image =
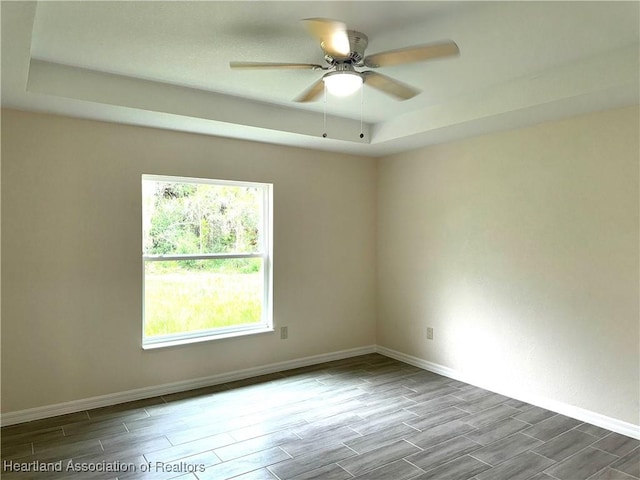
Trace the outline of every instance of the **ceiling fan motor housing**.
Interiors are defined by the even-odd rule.
[[[350,51],[348,55],[343,57],[338,57],[327,53],[325,46],[325,42],[321,42],[321,47],[325,53],[324,57],[327,62],[333,65],[337,63],[348,63],[359,66],[363,65],[364,53],[368,45],[368,37],[364,34],[360,32],[352,30],[347,30],[347,34],[349,42]]]

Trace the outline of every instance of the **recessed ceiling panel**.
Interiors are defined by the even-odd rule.
[[[612,106],[637,98],[637,53],[639,42],[639,2],[405,2],[383,1],[330,2],[212,1],[184,2],[46,2],[2,2],[3,104],[33,109],[78,112],[84,108],[93,119],[101,108],[99,100],[76,99],[73,108],[54,93],[62,90],[39,77],[37,96],[26,91],[28,66],[31,59],[92,72],[155,82],[161,92],[177,87],[197,90],[195,97],[212,93],[211,105],[221,98],[228,109],[237,98],[234,129],[251,124],[256,111],[265,117],[263,138],[270,129],[282,132],[282,125],[299,123],[299,130],[322,136],[324,111],[331,117],[342,117],[355,124],[372,124],[372,137],[361,145],[362,152],[370,152],[379,140],[396,144],[403,135],[437,137],[433,130],[456,127],[462,132],[480,131],[465,127],[497,113],[531,112],[531,99],[568,106],[577,103],[565,100],[580,96],[584,106],[593,95],[593,108],[605,106],[603,91],[620,90]],[[293,101],[326,72],[313,70],[231,70],[229,61],[308,63],[326,65],[320,45],[306,30],[301,20],[316,17],[336,19],[369,37],[365,55],[443,40],[456,41],[460,56],[381,68],[377,71],[422,92],[407,101],[398,101],[365,84],[363,93],[341,99],[321,94],[315,102],[301,104]],[[137,99],[125,115],[130,120],[145,101],[145,120],[151,111],[164,112],[177,99],[165,98],[155,111],[151,99]],[[224,122],[226,117],[214,109],[206,113],[213,121]],[[111,96],[125,100],[132,92],[114,91]],[[287,122],[274,120],[281,112],[289,112]],[[112,82],[112,88],[124,89],[127,81]],[[268,105],[276,107],[269,127]],[[331,143],[331,149],[341,149],[341,144]],[[545,80],[558,77],[562,84]],[[530,89],[545,88],[543,94]]]

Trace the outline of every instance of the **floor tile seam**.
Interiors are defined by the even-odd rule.
[[[542,447],[546,444],[551,442],[557,439],[561,436],[575,429],[569,429],[545,441],[540,439],[535,439],[543,442],[542,444],[536,447],[536,449]],[[586,445],[580,450],[560,461],[564,461],[565,459],[570,457],[589,447],[596,448],[592,446],[599,441],[599,438],[584,432],[578,431],[581,433],[591,436],[596,439],[587,445]],[[536,438],[529,435],[526,435],[532,438]],[[598,450],[604,450],[598,448]],[[538,453],[537,451],[532,453]],[[609,453],[608,451],[604,453]],[[548,456],[544,458],[549,458]],[[539,454],[543,456],[545,455]],[[533,449],[530,450],[533,451]]]
[[[415,452],[409,455],[413,455],[413,454],[425,451],[425,448],[421,447],[418,445],[412,442],[406,438],[405,437],[401,437],[400,440],[404,441],[413,446],[419,449],[419,452]],[[403,457],[403,459],[405,458],[407,457]]]
[[[201,451],[192,452],[188,454],[177,458],[173,458],[169,459],[169,462],[173,462],[181,460],[192,456],[199,455],[206,453],[211,453],[220,461],[217,463],[221,463],[225,462],[215,453],[215,448],[213,449],[209,449]],[[148,460],[147,455],[153,454],[165,450],[175,448],[174,445],[170,447],[164,448],[158,450],[154,450],[146,453],[141,453],[144,458]],[[239,456],[235,458],[240,458]],[[222,448],[224,447],[219,447]],[[234,459],[229,459],[232,460]],[[216,464],[211,464],[214,465]]]
[[[419,418],[424,418],[424,416],[416,413],[408,409],[410,408],[414,408],[416,406],[414,405],[409,405],[411,406],[402,407],[398,412],[402,411],[410,414],[414,415]]]
[[[528,403],[525,403],[525,405],[521,407],[514,407],[521,411],[523,413],[527,412],[535,408],[536,408],[536,406],[532,404]]]
[[[290,458],[288,459],[282,460],[282,461],[289,460],[294,459],[295,457],[284,450],[280,445],[276,445],[275,448],[279,449],[281,451]],[[267,450],[275,447],[270,447],[269,448],[265,449],[266,451]],[[278,463],[282,462],[281,461],[275,462]],[[258,452],[254,452],[252,453],[256,453]],[[260,450],[263,451],[265,451],[264,450]],[[243,457],[238,457],[241,458]]]
[[[33,431],[28,431],[11,435],[2,435],[0,432],[0,446],[4,448],[21,445],[25,445],[32,442],[31,438],[40,433],[47,434],[54,433],[58,430],[63,428],[61,427],[52,427],[52,430],[48,429],[41,429]]]
[[[588,433],[586,432],[578,431],[586,435],[588,435],[596,439],[588,446],[592,446],[596,443],[600,442],[602,439],[602,438]],[[623,455],[616,455],[620,457],[625,456]],[[606,453],[610,453],[612,452],[608,452]],[[598,447],[593,447],[596,448]]]
[[[451,393],[451,395],[456,397],[464,402],[471,402],[479,400],[486,397],[492,393],[490,392],[486,394],[471,400],[465,399],[458,396],[454,393]],[[461,389],[462,388],[455,387],[452,388],[458,388],[460,391]]]
[[[464,421],[463,421],[465,417],[456,417],[458,418],[449,419],[445,419],[441,421],[439,421],[439,423],[432,424],[427,427],[423,430],[417,430],[420,432],[424,432],[432,428],[435,428],[443,425],[452,421],[460,421],[464,423]],[[417,428],[410,425],[407,426],[409,426],[415,429]],[[472,427],[476,430],[478,430],[478,428],[474,427]],[[420,417],[423,418],[428,418],[426,417]],[[465,424],[471,426],[473,425]],[[490,426],[491,424],[487,425]]]
[[[250,473],[264,468],[269,469],[267,468],[273,465],[277,465],[285,461],[292,459],[293,457],[288,459],[278,460],[277,462],[271,463],[267,465],[257,466],[249,470],[241,472],[236,474],[231,477],[225,477],[229,480],[233,480],[233,479]],[[166,480],[170,480],[182,478],[182,474],[180,475]],[[215,464],[211,467],[221,464]],[[269,472],[274,474],[271,471]]]
[[[548,442],[544,440],[543,440],[526,433],[526,429],[518,432],[528,437],[541,442],[546,443]],[[555,438],[557,437],[552,437]]]
[[[633,441],[634,439],[625,435],[619,434],[615,432],[610,431],[609,433],[602,437],[598,437],[598,439],[596,443],[609,437],[615,435],[621,436]],[[637,449],[640,448],[640,444],[638,444],[628,452],[626,454],[622,455],[618,455],[619,457],[623,457]],[[617,455],[610,452],[606,452],[608,451],[604,450],[605,452],[610,453],[614,455]],[[582,432],[585,433],[587,432]],[[593,447],[596,448],[598,447]]]
[[[544,442],[549,442],[566,433],[574,429],[573,427],[562,431],[556,435],[545,440],[540,439],[536,437],[533,437],[533,435],[528,435]],[[538,422],[537,424],[531,425],[534,427],[538,425],[543,422]],[[589,435],[591,435],[585,432],[581,432]],[[528,430],[530,427],[526,429]],[[559,415],[561,414],[556,414]],[[554,417],[549,417],[552,418]]]
[[[410,398],[405,395],[401,395],[400,398],[409,401],[413,402],[414,404],[410,406],[410,408],[413,408],[421,404],[418,402]],[[405,409],[409,407],[404,407]],[[410,412],[413,413],[415,412]]]
[[[412,391],[406,394],[411,395],[414,397],[418,397],[422,396],[427,398],[426,399],[421,401],[427,401],[437,399],[437,398],[449,395],[456,396],[446,389],[438,389],[427,391],[419,391],[411,389],[409,387],[405,387]],[[460,401],[461,404],[466,402],[463,400],[459,399],[459,397],[454,397]]]
[[[465,456],[471,456],[468,453],[463,455],[459,455],[443,463],[441,463],[432,468],[425,470],[425,473],[428,473],[440,468],[444,467],[456,461]],[[474,459],[479,461],[484,464],[489,466],[489,469],[493,467],[487,463],[473,457]]]
[[[569,456],[561,460],[559,463],[568,459],[588,448],[593,448],[601,451],[608,454],[616,456],[618,459],[622,457],[593,446],[596,443],[600,440],[599,438],[589,434],[585,432],[580,432],[593,437],[597,439],[593,441],[593,442],[585,446],[580,450]],[[543,441],[543,444],[538,447],[540,447],[550,442],[574,429],[569,429],[549,439],[550,440]],[[532,452],[542,456],[545,456],[539,453],[532,450]]]
[[[458,405],[452,405],[448,407],[445,408],[455,408],[467,414],[467,416],[475,414],[473,412],[469,412],[466,410],[465,410]],[[475,412],[478,413],[480,412]]]
[[[619,471],[620,470],[614,469],[608,465],[607,465],[597,471],[593,474],[589,476],[586,480],[589,480],[595,477],[602,472],[608,469]],[[635,477],[631,475],[632,478],[638,478],[636,477]],[[624,472],[620,472],[624,474],[626,473]]]
[[[358,438],[363,438],[365,435],[357,431],[350,425],[347,425],[345,426],[359,436]],[[302,440],[302,437],[301,438]]]
[[[341,444],[350,450],[355,453],[356,457],[357,456],[361,455],[355,450],[348,445],[347,445],[343,443]],[[337,462],[333,462],[337,464],[339,463]],[[350,456],[349,458],[351,458]],[[341,468],[343,468],[342,466]]]
[[[418,394],[419,393],[418,391],[413,389],[405,384],[403,384],[402,387],[405,388],[410,391],[410,393]]]
[[[502,440],[508,437],[504,437],[486,445],[481,444],[478,442],[468,437],[467,434],[473,432],[465,432],[465,433],[453,438],[463,437],[467,440],[472,442],[479,446],[478,447],[477,449],[481,449],[489,446]]]
[[[274,476],[276,480],[282,480],[280,476],[279,476],[274,472],[271,470],[270,465],[268,466],[262,468],[264,468],[272,475]]]
[[[403,461],[414,467],[419,469],[420,471],[408,478],[407,480],[409,480],[425,473],[425,470],[419,467],[406,459],[406,456],[398,459],[390,461],[372,469],[360,472],[357,476],[338,464],[337,465],[348,473],[352,476],[354,480],[357,480],[363,476],[370,474],[376,471],[386,467],[391,464],[399,461]]]
[[[335,461],[324,465],[313,468],[311,471],[326,467],[331,465],[335,465],[342,470],[351,475],[351,478],[355,478],[355,475],[354,475],[349,472],[343,467],[336,462]],[[270,469],[271,465],[266,467],[269,472],[276,477],[277,480],[283,480],[283,479]],[[306,473],[310,472],[308,471],[304,472],[301,472],[294,476],[293,478],[294,478],[305,473]],[[232,480],[234,479],[230,479],[228,480]]]
[[[527,452],[530,452],[537,455],[554,462],[554,465],[552,465],[546,468],[549,468],[554,467],[553,466],[563,462],[568,459],[572,457],[579,452],[577,452],[571,455],[560,460],[556,460],[552,458],[545,456],[545,455],[535,451],[532,449],[528,449]],[[580,450],[581,451],[585,449]]]
[[[417,428],[410,425],[403,421],[403,422],[400,423],[406,426],[415,430],[417,431],[415,433],[419,433],[423,431],[418,429]],[[415,432],[411,432],[413,433]]]
[[[615,432],[610,431],[610,432],[605,435],[605,436],[599,438],[602,440],[603,440],[615,434],[613,433]],[[618,435],[620,435],[619,433]]]
[[[639,445],[633,449],[626,454],[620,457],[623,458],[627,457],[627,456],[632,454],[633,452],[637,452],[637,453],[640,457],[640,445]]]
[[[548,467],[547,466],[545,470],[561,463],[555,460],[551,459],[531,450],[528,450],[525,452],[522,453],[531,453],[544,459],[550,460],[555,463],[553,464]],[[563,459],[562,461],[566,460],[567,459]]]
[[[343,466],[339,463],[341,460],[337,462],[334,462],[337,466],[346,472],[354,478],[356,477],[356,475],[350,471],[350,470]],[[371,470],[368,470],[360,473],[367,473]]]
[[[176,392],[169,394],[161,395],[160,397],[163,401],[165,404],[169,404],[173,402],[168,402],[166,398],[164,397],[168,397],[171,395],[175,395],[176,393],[180,394],[181,393],[186,393],[190,390],[187,390],[183,392]],[[193,395],[195,396],[191,397],[180,398],[176,401],[181,401],[188,400],[191,398],[197,398],[198,395]],[[202,387],[205,388],[207,387]],[[175,401],[177,400],[172,400]]]
[[[528,448],[527,450],[532,450],[541,446],[545,443],[544,441],[523,433],[522,430],[517,430],[507,435],[497,439],[485,445],[483,443],[483,448],[488,447],[494,444],[514,436],[520,434],[524,435],[530,439],[534,440],[539,443],[533,447]]]
[[[640,479],[640,477],[633,475],[613,467],[609,465],[609,466],[604,467],[603,470],[608,468],[621,473],[627,475],[632,478],[636,479],[636,478]],[[597,473],[599,473],[598,471]]]
[[[466,410],[462,407],[458,406],[458,410],[459,409],[463,411],[469,415],[472,415],[476,413],[481,413],[479,412],[471,412],[467,410]]]
[[[590,444],[587,448],[589,447],[614,456],[617,457],[615,461],[616,461],[624,457],[607,451],[601,448],[593,446],[593,444]],[[596,443],[598,442],[593,442]]]
[[[206,468],[220,464],[224,463],[220,457],[213,452],[213,450],[210,450],[206,452],[202,452],[177,459],[171,460],[171,462],[174,462],[183,460],[187,458],[190,456],[201,455],[199,454],[211,452],[214,456],[216,458],[220,461],[218,462],[205,465],[205,469]]]
[[[343,459],[341,459],[335,462],[332,463],[334,463],[353,477],[356,477],[356,474],[352,473],[352,472],[342,465],[340,465],[340,462],[354,458],[354,456],[350,456],[352,457],[347,457]],[[345,444],[342,444],[346,447],[355,453],[355,457],[357,457],[361,455],[352,448]],[[365,454],[369,453],[374,450],[369,450],[369,451],[362,453]],[[368,470],[364,472],[361,472],[361,474],[368,472],[372,470]],[[371,469],[374,470],[376,469]]]
[[[506,418],[512,418],[521,422],[525,423],[530,426],[530,427],[536,425],[534,424],[518,418],[515,418],[519,415],[526,412],[520,412],[520,413],[512,415],[512,416]]]
[[[507,405],[504,405],[504,403],[498,403],[498,404],[490,406],[484,409],[474,412],[469,412],[470,415],[479,414],[498,407],[503,405],[509,408],[516,410],[518,410],[513,407],[511,407]],[[518,413],[514,413],[513,415],[509,415],[512,416],[517,415],[525,412],[522,412],[518,411]],[[465,411],[463,407],[459,405],[454,405],[457,407]],[[454,394],[451,395],[455,396]]]
[[[343,412],[339,412],[332,415],[326,416],[321,417],[314,420],[314,417],[306,417],[303,415],[301,415],[302,419],[310,426],[311,426],[315,423],[324,421],[340,415],[350,414],[350,411],[345,411]],[[351,413],[360,419],[360,421],[365,421],[367,418],[362,417],[360,413]],[[303,413],[309,413],[308,411]],[[357,407],[360,408],[360,406]],[[299,412],[302,413],[304,412]]]
[[[580,426],[587,425],[586,423],[582,423],[566,431],[572,431],[574,430],[596,438],[597,440],[598,441],[603,439],[609,436],[609,434],[605,435],[605,437],[599,437],[590,433],[579,429]],[[611,432],[609,433],[613,433],[615,432]]]
[[[544,470],[541,472],[555,480],[563,480],[551,474],[546,472]],[[546,468],[549,468],[553,466],[553,465],[549,467]],[[538,473],[534,475],[534,476],[538,474],[539,472]]]
[[[610,466],[621,457],[611,454],[600,449],[595,448],[591,445],[588,445],[578,451],[559,461],[549,459],[555,462],[555,465],[551,465],[544,470],[544,473],[553,476],[547,472],[547,470],[563,463],[568,462],[575,457],[584,452],[589,448],[593,448],[602,452],[616,457],[616,459],[610,462],[599,470],[599,471]],[[535,454],[544,458],[549,458],[539,453],[531,450],[529,451],[534,454]]]
[[[465,435],[461,435],[466,439],[478,444],[479,447],[467,453],[466,455],[473,456],[473,458],[487,464],[491,465],[492,468],[496,467],[518,456],[531,450],[527,449],[501,461],[495,464],[492,464],[472,455],[479,450],[481,450],[494,444],[499,442],[499,441],[504,439],[504,438],[490,444],[486,445],[482,445],[470,439]]]
[[[351,475],[351,478],[355,478],[355,475],[354,475],[336,462],[334,462],[334,464],[344,471],[350,475]]]
[[[365,382],[371,385],[383,385],[389,383],[391,383],[405,379],[408,376],[406,375],[397,376],[395,373],[384,374],[376,376],[374,373],[370,373],[366,376],[360,376],[356,377],[357,379]],[[387,380],[387,378],[392,379],[388,381],[383,381],[379,383],[375,383],[375,380],[380,379]],[[384,377],[386,374],[388,377]]]
[[[407,458],[409,457],[404,457],[400,460],[406,461],[405,462],[412,466],[419,469],[421,472],[416,474],[409,478],[412,478],[416,476],[421,475],[427,471],[420,467],[409,460]]]
[[[580,429],[582,428],[591,425],[591,424],[584,422],[577,425],[570,430],[575,430],[579,431],[583,433],[586,433],[590,435],[598,437],[600,439],[607,437],[610,433],[614,433],[609,431],[608,432],[604,437],[599,437],[596,435],[590,433]]]
[[[402,460],[410,464],[416,466],[406,459],[408,455],[409,456],[420,452],[413,452],[406,456],[394,459],[374,468],[360,472],[358,475],[354,474],[345,467],[336,462],[336,464],[356,478],[365,474],[370,473],[374,471],[384,467],[394,462]],[[391,442],[392,443],[403,441],[417,448],[421,451],[424,449],[414,444],[403,438],[400,439],[397,439]],[[424,473],[425,472],[422,468],[415,466],[418,468]],[[372,452],[373,450],[368,451],[363,453],[366,454]],[[347,460],[355,457],[350,457],[342,460]],[[362,454],[358,454],[355,456],[359,456]],[[378,448],[383,448],[382,446]]]
[[[476,452],[474,451],[465,454],[482,463],[489,466],[489,468],[492,468],[496,466],[497,465],[493,465],[481,459],[474,456],[472,454]],[[456,457],[458,458],[462,457],[460,456]]]
[[[508,401],[513,399],[510,398],[506,400],[498,404],[499,405],[503,405],[518,410],[518,413],[513,415],[517,415],[521,414],[526,413],[527,410],[521,410],[520,408],[510,405],[507,404]]]
[[[516,433],[520,433],[524,430],[530,428],[532,425],[527,422],[518,419],[511,416],[509,417],[505,417],[497,420],[485,426],[486,427],[488,427],[496,423],[508,420],[514,420],[521,423],[523,423],[526,425],[521,429],[516,431],[506,436],[508,437]],[[541,441],[543,440],[535,439]],[[526,435],[529,436],[531,435]],[[502,437],[505,438],[507,437]]]
[[[457,420],[477,430],[483,429],[489,427],[495,423],[504,420],[509,417],[499,417],[495,419],[491,419],[489,422],[484,421],[481,423],[471,423],[468,421],[468,417],[462,417],[458,419]]]
[[[398,398],[393,398],[377,400],[369,404],[364,404],[356,409],[359,410],[374,410],[379,409],[383,410],[387,409],[392,411],[388,411],[385,413],[393,413],[396,411],[405,410],[409,408],[414,408],[418,403],[403,396],[402,396]],[[413,403],[403,406],[383,406],[389,402],[402,401],[405,400]],[[415,414],[413,411],[409,413]],[[392,409],[397,408],[397,410]]]
[[[89,416],[88,419],[90,421],[94,421],[107,420],[110,415],[106,415],[107,418],[93,417]],[[153,416],[149,414],[146,410],[147,409],[142,409],[147,416],[135,420],[139,420],[153,417]],[[122,412],[114,412],[113,417],[116,417],[118,413],[122,413],[126,412],[126,410]],[[73,422],[76,423],[78,422]]]
[[[385,448],[395,443],[405,442],[412,446],[418,448],[421,452],[423,449],[403,438],[397,438],[392,440],[387,444],[362,453],[361,454],[356,452],[356,457],[370,453],[378,449]],[[360,472],[360,475],[377,469],[399,460],[403,460],[407,457],[415,454],[420,452],[413,452],[403,457],[397,458],[380,466],[364,472]],[[354,450],[347,445],[343,445],[352,450]],[[351,474],[355,477],[357,475]],[[353,456],[348,458],[354,458]],[[347,460],[346,458],[342,460]],[[341,466],[342,468],[347,469]]]

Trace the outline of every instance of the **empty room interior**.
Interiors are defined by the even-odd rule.
[[[1,1],[1,415],[2,479],[38,479],[339,480],[355,478],[374,480],[640,480],[640,2],[343,1],[337,2],[115,2]]]

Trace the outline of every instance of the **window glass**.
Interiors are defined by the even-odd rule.
[[[149,347],[272,330],[271,313],[270,203],[271,186],[267,184],[146,176],[142,180],[144,295],[143,346]]]

